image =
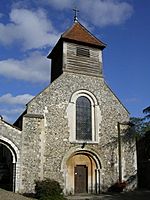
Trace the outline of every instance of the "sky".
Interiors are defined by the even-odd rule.
[[[6,122],[13,123],[26,108],[25,104],[46,87],[50,82],[50,60],[47,59],[47,56],[54,46],[62,33],[73,24],[74,13],[72,9],[76,7],[79,10],[78,17],[79,22],[98,38],[108,45],[103,51],[103,73],[106,82],[130,113],[131,117],[142,117],[142,111],[145,107],[150,106],[150,49],[150,0],[59,0],[0,0],[0,114]]]

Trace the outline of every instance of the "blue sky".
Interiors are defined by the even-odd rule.
[[[6,121],[13,123],[23,111],[26,103],[50,83],[50,61],[46,58],[60,36],[66,29],[72,25],[73,21],[73,9],[76,5],[80,12],[78,16],[79,21],[90,31],[97,37],[107,44],[106,48],[103,52],[103,71],[105,79],[108,84],[117,96],[130,112],[132,116],[138,117],[142,116],[142,110],[146,107],[150,105],[150,94],[149,90],[150,84],[150,80],[149,76],[150,72],[150,52],[149,48],[150,40],[150,16],[149,12],[150,8],[150,1],[146,0],[56,0],[0,0],[0,113]]]

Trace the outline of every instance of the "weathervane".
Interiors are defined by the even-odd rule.
[[[79,11],[80,10],[77,10],[76,6],[75,9],[73,9],[75,15],[74,16],[74,22],[77,22],[78,21],[77,14]]]

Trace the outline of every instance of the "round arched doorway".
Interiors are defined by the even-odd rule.
[[[100,171],[101,165],[99,160],[97,156],[91,152],[89,151],[84,151],[82,150],[72,153],[71,156],[67,159],[66,164],[66,193],[72,194],[95,193],[100,193]]]
[[[14,191],[14,185],[13,181],[14,177],[14,169],[13,156],[11,150],[4,144],[0,142],[0,188],[2,188],[6,190],[13,191]]]

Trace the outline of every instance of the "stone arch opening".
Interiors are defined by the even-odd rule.
[[[15,192],[16,190],[16,171],[17,155],[14,149],[10,144],[5,141],[0,139],[0,188],[2,188],[6,190],[13,191]]]
[[[100,193],[101,173],[100,175],[101,164],[99,159],[97,155],[87,150],[78,150],[73,153],[66,159],[65,172],[65,193],[68,194],[90,193],[95,193],[99,194]]]

